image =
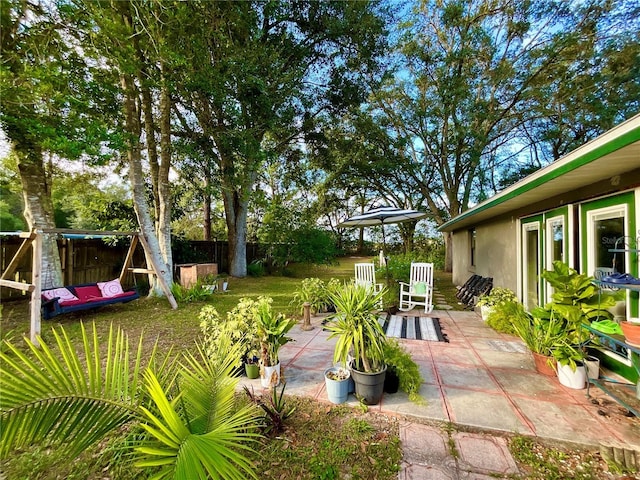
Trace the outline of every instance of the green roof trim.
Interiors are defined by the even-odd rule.
[[[448,229],[455,224],[476,214],[487,210],[501,204],[533,189],[549,181],[560,177],[615,151],[640,140],[640,125],[631,130],[587,152],[571,161],[550,170],[546,173],[537,178],[528,181],[522,180],[523,184],[511,191],[503,195],[499,194],[483,203],[464,212],[438,227],[439,232]],[[530,175],[535,176],[537,172]]]

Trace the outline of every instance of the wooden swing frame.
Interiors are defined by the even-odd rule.
[[[30,337],[31,342],[38,346],[38,337],[41,332],[42,255],[43,239],[43,234],[62,234],[92,236],[127,236],[132,238],[119,278],[121,284],[127,273],[151,275],[155,276],[163,292],[166,296],[172,308],[177,309],[178,305],[169,287],[160,274],[162,270],[149,253],[151,248],[141,232],[98,231],[52,228],[50,229],[33,229],[29,232],[19,232],[19,237],[24,239],[10,263],[0,277],[0,286],[31,293],[30,306],[30,322],[31,326]],[[9,280],[10,276],[14,273],[20,261],[30,248],[32,249],[32,284]],[[146,254],[146,258],[150,260],[151,268],[135,268],[131,266],[138,242],[141,244]]]

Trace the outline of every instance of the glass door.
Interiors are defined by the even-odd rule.
[[[522,274],[523,302],[526,308],[530,310],[540,304],[540,284],[541,248],[540,220],[522,223]]]

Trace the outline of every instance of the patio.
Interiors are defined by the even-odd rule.
[[[462,430],[529,435],[550,441],[597,448],[601,444],[640,451],[640,419],[627,417],[619,406],[597,388],[591,388],[591,398],[586,398],[586,390],[574,390],[564,387],[553,377],[546,377],[535,372],[532,356],[518,338],[498,333],[486,326],[476,312],[435,310],[430,315],[438,318],[449,343],[400,339],[401,343],[411,352],[425,380],[420,392],[427,402],[425,406],[411,403],[405,393],[385,394],[379,405],[369,407],[370,411],[402,416],[420,423],[452,422]],[[328,333],[322,329],[322,317],[312,317],[313,330],[305,331],[296,326],[290,333],[297,340],[282,347],[280,356],[287,384],[286,393],[309,396],[328,403],[323,376],[324,370],[332,365],[333,341],[327,341]],[[243,382],[260,389],[260,381],[243,378]],[[359,402],[350,394],[348,404],[356,406]]]

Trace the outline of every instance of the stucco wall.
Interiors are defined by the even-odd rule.
[[[474,268],[470,264],[469,230],[461,230],[453,233],[453,273],[452,278],[455,285],[462,285],[471,275],[476,274],[486,277],[493,277],[495,286],[505,287],[517,292],[517,221],[514,217],[480,225],[476,227],[476,264]]]

